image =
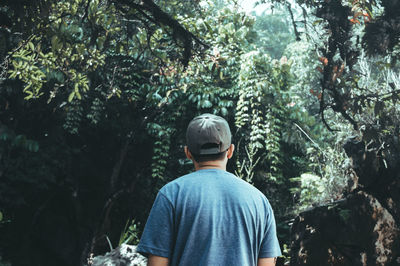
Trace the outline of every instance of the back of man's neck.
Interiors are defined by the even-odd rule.
[[[200,170],[211,169],[217,169],[226,171],[226,164],[222,164],[218,162],[217,163],[211,162],[205,162],[203,163],[195,163],[195,169],[196,171]]]

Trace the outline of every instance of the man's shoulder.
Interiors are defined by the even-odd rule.
[[[179,184],[185,181],[185,179],[190,178],[196,174],[196,172],[193,172],[186,174],[178,177],[169,182],[163,186],[163,188],[173,186],[177,184]]]
[[[170,195],[171,193],[175,193],[179,191],[184,192],[189,189],[199,189],[202,187],[212,188],[217,187],[239,192],[243,194],[247,195],[246,198],[250,196],[250,198],[257,197],[262,199],[268,201],[265,195],[259,190],[251,184],[231,173],[227,171],[216,169],[207,169],[193,172],[179,177],[163,186],[160,191],[166,195]],[[210,189],[213,191],[215,189]]]
[[[178,177],[164,185],[160,190],[160,192],[164,194],[168,191],[174,190],[182,186],[186,181],[186,179],[191,178],[192,178],[195,173],[196,172],[192,172],[182,176]]]

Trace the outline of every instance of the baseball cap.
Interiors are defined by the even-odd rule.
[[[206,113],[196,117],[192,119],[187,128],[186,135],[187,144],[189,151],[194,154],[201,155],[206,155],[217,154],[223,152],[227,150],[231,144],[231,132],[228,124],[226,120],[219,116],[211,114]]]

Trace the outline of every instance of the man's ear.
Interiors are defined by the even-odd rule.
[[[230,159],[232,158],[235,147],[234,144],[231,144],[227,151],[227,158]]]
[[[189,152],[191,151],[189,151],[187,146],[184,146],[184,150],[185,154],[188,159],[193,160],[192,154]]]

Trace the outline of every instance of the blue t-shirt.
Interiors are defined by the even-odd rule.
[[[159,192],[152,208],[139,244],[136,250],[144,255],[151,254],[169,258],[170,265],[257,265],[258,258],[275,257],[280,256],[281,252],[276,234],[276,227],[273,211],[266,197],[253,186],[228,172],[216,169],[206,169],[197,171],[179,178],[165,185]]]

